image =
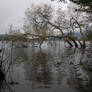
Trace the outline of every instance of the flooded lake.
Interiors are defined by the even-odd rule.
[[[26,48],[13,46],[13,48],[10,47],[10,45],[7,45],[6,54],[4,54],[8,57],[8,61],[4,61],[5,64],[3,64],[5,68],[6,69],[8,70],[3,81],[0,78],[0,92],[92,92],[92,54],[91,47],[86,49],[87,50],[83,50],[71,48],[66,48],[64,43],[62,42],[54,42],[50,43],[47,43],[43,44],[42,48],[29,46],[29,47]]]

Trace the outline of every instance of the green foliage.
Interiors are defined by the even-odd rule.
[[[53,10],[50,5],[45,4],[43,5],[39,6],[41,5],[32,5],[32,7],[27,9],[25,13],[25,17],[24,30],[25,32],[29,32],[29,33],[38,35],[43,36],[44,36],[48,35],[50,31],[48,31],[49,29],[48,24],[48,20],[50,20],[51,19]]]
[[[92,0],[70,0],[70,1],[80,4],[92,6],[90,5],[92,2]]]
[[[88,6],[87,10],[86,8],[81,10],[84,11],[85,11],[89,13],[92,13],[92,0],[69,0],[75,3],[79,4],[83,6]]]
[[[90,7],[86,9],[86,8],[81,10],[81,11],[85,11],[89,13],[92,13],[92,0],[70,0],[70,1],[75,3],[79,5],[86,6]],[[68,0],[58,0],[56,1],[65,2]],[[51,1],[55,1],[55,0],[51,0]]]
[[[9,37],[8,38],[9,40],[18,41],[16,40],[21,41],[27,41],[28,40],[26,35],[19,30],[21,29],[13,28],[13,26],[11,24],[10,27],[7,34],[8,34]]]
[[[92,29],[88,30],[86,33],[86,37],[88,41],[92,41]]]
[[[25,33],[29,33],[31,37],[33,33],[33,38],[36,39],[34,38],[38,38],[39,42],[40,40],[40,46],[42,44],[46,37],[47,36],[53,33],[50,31],[50,26],[48,24],[48,19],[49,21],[52,17],[52,14],[53,10],[51,6],[47,4],[43,4],[45,5],[32,5],[32,7],[27,9],[25,13],[25,22],[23,28],[24,26],[24,29]]]
[[[12,81],[10,82],[8,82],[8,84],[13,85],[18,85],[20,83]]]

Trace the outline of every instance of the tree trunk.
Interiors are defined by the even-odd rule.
[[[81,47],[86,48],[86,45],[84,40],[83,42],[83,46]]]
[[[81,47],[83,46],[81,42],[78,40],[79,43]]]
[[[40,49],[42,45],[42,43],[43,43],[45,39],[41,39],[41,41],[39,45]]]
[[[71,46],[69,47],[73,47],[73,46],[70,41],[66,40],[66,42]]]
[[[77,20],[73,18],[78,26],[79,26],[80,32],[81,35],[83,39],[83,43],[82,47],[85,48],[86,48],[85,40],[85,36],[83,32],[82,31],[81,25],[80,24]]]
[[[78,43],[77,45],[76,39],[75,41],[72,37],[68,36],[68,38],[72,41],[73,41],[74,44],[77,49],[78,47]]]
[[[49,21],[48,22],[49,24],[60,31],[62,35],[63,36],[64,36],[65,41],[71,46],[69,47],[73,47],[72,43],[68,40],[67,39],[65,34],[62,29],[58,26],[54,24]]]

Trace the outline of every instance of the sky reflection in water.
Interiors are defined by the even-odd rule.
[[[88,50],[84,52],[77,49],[68,49],[58,45],[62,43],[56,42],[53,46],[49,45],[46,47],[41,49],[37,48],[13,48],[13,61],[12,66],[8,75],[8,79],[11,78],[13,79],[8,82],[8,83],[11,88],[13,91],[14,92],[62,92],[91,92],[92,88],[91,89],[92,81],[92,68],[90,67],[92,64],[88,58],[92,59],[91,58],[90,52],[88,56]],[[8,90],[5,92],[11,92],[10,90],[8,91]]]

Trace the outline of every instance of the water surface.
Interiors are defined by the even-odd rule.
[[[42,49],[41,49],[37,47],[29,47],[27,48],[13,47],[11,52],[11,49],[8,50],[10,57],[12,52],[12,58],[10,58],[8,62],[12,59],[12,63],[10,66],[10,68],[7,74],[6,81],[7,85],[3,83],[3,87],[2,92],[3,90],[6,92],[91,92],[92,88],[92,62],[91,64],[92,57],[90,49],[88,49],[84,51],[79,49],[75,49],[73,48],[71,49],[65,48],[65,45],[59,42],[54,42],[53,46],[50,44],[46,46],[46,42],[44,45],[43,43]],[[8,88],[7,86],[8,84]]]

